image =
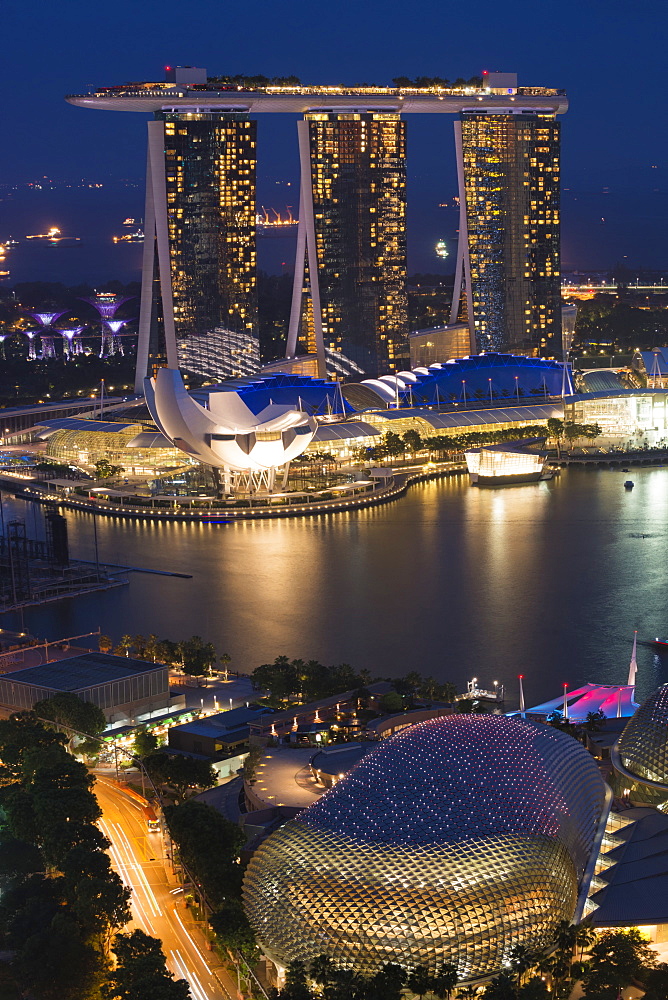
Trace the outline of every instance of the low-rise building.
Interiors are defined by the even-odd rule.
[[[184,698],[170,696],[168,666],[139,660],[96,652],[90,652],[53,662],[24,668],[0,676],[0,705],[11,712],[31,710],[35,703],[63,692],[72,693],[102,709],[109,725],[113,727],[144,722],[185,707]]]
[[[169,748],[213,757],[222,753],[231,753],[249,743],[250,723],[267,713],[272,714],[271,710],[263,706],[252,705],[248,707],[242,707],[200,718],[184,724],[170,728],[168,736]]]

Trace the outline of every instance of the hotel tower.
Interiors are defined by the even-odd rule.
[[[460,203],[460,238],[451,321],[467,318],[473,351],[498,351],[555,356],[561,351],[560,237],[560,125],[553,115],[518,109],[502,113],[465,110],[455,124],[455,140],[458,168]]]
[[[298,344],[310,354],[317,354],[320,346],[343,354],[365,372],[374,374],[404,366],[408,362],[406,275],[406,125],[397,113],[357,111],[342,114],[311,113],[298,126],[301,172],[300,218],[302,225],[296,263],[293,304],[288,341],[288,353],[297,354]]]
[[[164,363],[213,378],[255,371],[258,366],[255,233],[256,116],[273,113],[299,115],[300,203],[293,299],[283,369],[326,375],[328,364],[345,375],[345,355],[354,370],[374,374],[407,367],[406,234],[406,119],[414,113],[455,116],[455,138],[460,200],[459,240],[451,322],[464,319],[469,327],[469,350],[557,355],[561,354],[559,117],[569,108],[563,91],[541,87],[518,87],[516,74],[488,73],[464,86],[434,84],[381,87],[307,86],[279,81],[262,85],[208,79],[205,69],[185,67],[169,71],[167,81],[120,85],[66,98],[78,107],[150,113],[143,275],[136,384],[139,392],[150,369]]]

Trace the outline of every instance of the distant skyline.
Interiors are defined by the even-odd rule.
[[[663,126],[662,66],[667,15],[661,7],[599,0],[534,3],[510,0],[501,7],[491,0],[482,0],[473,8],[420,0],[408,7],[393,0],[371,0],[362,7],[345,0],[330,8],[314,8],[304,0],[276,4],[261,0],[224,7],[214,0],[193,0],[186,8],[172,0],[149,0],[139,5],[120,0],[113,6],[95,6],[76,0],[54,7],[42,1],[27,8],[16,0],[3,0],[4,47],[0,73],[3,135],[12,139],[5,146],[2,179],[7,185],[48,175],[58,179],[143,180],[146,116],[81,110],[65,104],[64,94],[127,81],[164,78],[164,64],[204,65],[210,73],[296,74],[306,83],[389,83],[393,76],[439,75],[452,79],[471,76],[486,68],[518,71],[520,84],[562,87],[568,91],[571,109],[563,118],[563,267],[612,267],[616,262],[668,268],[665,234],[668,221],[668,137]],[[436,207],[456,193],[451,119],[434,131],[430,117],[412,116],[408,129],[410,269],[444,271],[453,260],[456,213]],[[259,131],[259,199],[278,208],[297,202],[297,149],[295,123],[287,117],[262,119]],[[18,205],[0,193],[0,238],[15,228]],[[445,266],[433,253],[433,243],[443,235],[452,249]],[[80,203],[104,205],[104,195],[82,198]]]

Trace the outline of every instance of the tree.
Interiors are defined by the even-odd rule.
[[[306,981],[306,971],[304,963],[299,961],[292,961],[288,966],[286,970],[285,985],[280,994],[281,1000],[312,1000],[311,994]]]
[[[427,968],[423,966],[416,966],[409,974],[406,983],[407,988],[416,995],[421,998],[427,993],[431,991],[432,981],[432,977]]]
[[[133,747],[133,752],[135,756],[142,758],[153,754],[157,749],[159,745],[159,741],[157,737],[146,729],[146,727],[139,727],[135,732]]]
[[[118,647],[117,646],[118,655],[124,655],[129,658],[129,652],[133,645],[133,641],[131,636],[125,633],[121,638]]]
[[[510,965],[517,978],[517,986],[521,985],[523,977],[532,965],[532,958],[527,948],[523,945],[517,944],[510,950],[509,959]]]
[[[122,466],[112,464],[105,458],[98,460],[94,465],[96,479],[107,479],[122,475],[125,470]]]
[[[90,736],[97,736],[105,730],[107,723],[104,713],[98,706],[90,702],[85,702],[75,694],[68,692],[60,692],[53,696],[35,703],[33,710],[38,717],[53,723],[57,726],[62,726]]]
[[[101,992],[105,1000],[175,1000],[190,1000],[190,991],[185,979],[176,980],[166,967],[165,958],[161,949],[160,941],[147,935],[140,929],[128,934],[116,934],[113,946],[117,961],[116,967],[112,972],[107,983],[102,986]]]
[[[603,727],[607,718],[605,714],[601,709],[597,711],[592,711],[587,713],[585,725],[585,730],[592,732],[599,732]]]
[[[551,437],[555,442],[557,453],[557,457],[560,458],[560,443],[564,433],[564,421],[558,418],[550,417],[547,421],[547,428],[550,439]]]
[[[325,954],[323,954],[313,959],[309,967],[308,972],[309,976],[316,984],[324,987],[330,983],[335,979],[337,969],[331,958]]]
[[[433,979],[432,987],[432,991],[439,1000],[443,1000],[450,997],[452,991],[457,985],[458,980],[457,969],[452,963],[444,963],[439,968]]]
[[[212,807],[200,802],[190,800],[184,804],[165,808],[165,816],[171,837],[178,847],[181,859],[192,876],[203,889],[211,906],[218,910],[228,899],[239,900],[243,870],[238,863],[239,853],[245,841],[244,835],[237,825],[227,820]]]
[[[402,696],[395,691],[389,691],[380,698],[378,704],[381,711],[388,714],[400,712],[402,711],[404,704]]]
[[[610,996],[614,1000],[620,991],[626,988],[635,980],[642,980],[651,968],[656,966],[656,955],[650,948],[647,941],[635,927],[625,931],[609,931],[602,933],[591,949],[590,966],[583,979],[586,997],[594,998]]]
[[[518,994],[519,1000],[550,1000],[552,995],[548,989],[543,979],[539,976],[535,976],[530,979],[519,989]]]
[[[96,936],[102,953],[107,954],[111,944],[111,935],[129,922],[131,915],[129,905],[132,890],[124,886],[122,881],[116,873],[110,871],[104,878],[87,876],[79,880],[72,886],[71,897],[72,911],[86,930]]]
[[[181,643],[181,648],[183,668],[188,675],[195,677],[208,676],[212,666],[216,660],[217,654],[213,643],[205,643],[201,636],[194,635],[190,638]]]
[[[228,681],[229,665],[231,661],[231,656],[227,653],[223,653],[220,657],[220,661],[223,667],[224,676],[224,680]]]
[[[644,981],[645,991],[644,1000],[664,1000],[668,995],[668,964],[661,963],[655,968],[650,970],[647,974]]]
[[[210,916],[209,922],[221,943],[230,950],[239,951],[249,959],[256,957],[257,949],[254,933],[243,909],[241,902],[237,900],[225,900],[220,908]]]
[[[407,449],[413,452],[419,451],[423,446],[422,438],[418,432],[413,429],[409,429],[402,435],[404,443]]]
[[[513,977],[503,971],[487,985],[482,996],[486,1000],[516,1000],[517,993]]]
[[[196,788],[205,789],[213,786],[217,783],[218,777],[216,771],[208,761],[180,754],[171,755],[167,752],[159,751],[150,754],[143,759],[144,766],[154,780],[170,786],[177,794],[178,799],[183,803],[189,790]]]
[[[98,638],[98,645],[100,652],[109,653],[112,649],[113,645],[113,641],[108,635],[104,635],[100,634]]]
[[[0,719],[0,785],[21,779],[25,752],[53,746],[62,746],[68,741],[64,734],[47,729],[37,718],[34,712],[14,714],[8,719]]]

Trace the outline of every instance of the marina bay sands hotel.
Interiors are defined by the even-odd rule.
[[[257,351],[256,206],[256,118],[266,114],[296,114],[300,164],[300,199],[293,295],[284,370],[324,376],[339,357],[352,370],[375,375],[409,366],[406,276],[406,119],[413,114],[453,115],[460,209],[458,252],[450,322],[466,333],[470,352],[494,351],[561,356],[560,250],[560,116],[569,106],[562,90],[518,86],[515,74],[491,73],[465,86],[338,87],[287,85],[249,88],[208,79],[205,69],[180,67],[168,70],[166,82],[133,83],[66,98],[77,107],[149,113],[144,248],[137,365],[138,391],[146,374],[163,363],[215,379],[225,373],[221,358]]]

